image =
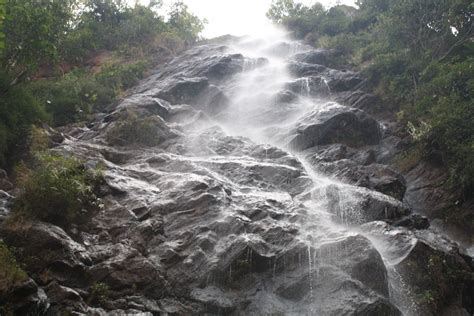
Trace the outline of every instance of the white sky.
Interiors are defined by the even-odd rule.
[[[269,8],[272,0],[184,0],[192,12],[201,18],[205,18],[209,21],[203,33],[204,36],[210,38],[222,35],[229,34],[238,36],[257,33],[260,29],[264,28],[267,22],[265,15]],[[354,4],[354,0],[318,0],[326,6],[334,5],[338,2],[344,4]],[[299,0],[306,4],[312,4],[317,0]],[[175,1],[172,0],[164,0],[165,7]],[[149,0],[138,0],[144,4],[148,4]],[[134,4],[136,0],[127,0]]]

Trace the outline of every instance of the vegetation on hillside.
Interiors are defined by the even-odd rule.
[[[14,204],[14,210],[18,215],[41,220],[61,225],[66,225],[70,223],[82,223],[89,213],[100,208],[100,200],[94,195],[102,179],[100,170],[88,168],[78,159],[43,152],[37,154],[34,168],[30,170],[23,167],[18,177],[18,185],[21,191]]]
[[[451,183],[462,190],[465,198],[472,197],[474,190],[474,44],[473,34],[474,4],[469,0],[409,0],[403,1],[381,0],[356,0],[357,8],[341,5],[326,9],[319,3],[309,6],[290,0],[275,0],[267,14],[272,20],[289,28],[295,36],[319,47],[335,49],[336,54],[331,62],[333,67],[349,67],[363,72],[368,80],[368,86],[382,99],[385,110],[395,112],[422,151],[425,158],[438,159],[450,169]]]
[[[172,54],[199,39],[205,22],[190,12],[184,2],[178,1],[172,6],[168,18],[157,14],[161,1],[151,1],[149,7],[138,4],[130,7],[124,0],[73,0],[51,1],[23,0],[0,0],[0,168],[12,164],[15,150],[27,136],[34,124],[48,123],[56,126],[84,120],[92,113],[103,109],[144,76],[146,68],[168,55]]]

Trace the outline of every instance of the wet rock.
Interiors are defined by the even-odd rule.
[[[13,184],[9,181],[6,171],[2,169],[0,169],[0,190],[3,191],[9,191],[13,189],[14,188]]]
[[[348,273],[355,279],[360,281],[376,292],[386,297],[389,295],[388,284],[388,278],[386,269],[381,256],[378,252],[367,239],[361,236],[354,236],[346,239],[342,242],[328,245],[323,247],[319,250],[319,254],[323,257],[321,260],[336,266]],[[329,260],[325,258],[326,256]]]
[[[145,293],[149,296],[159,298],[165,292],[164,281],[161,275],[162,274],[156,264],[153,264],[149,259],[139,256],[128,258],[120,255],[112,258],[91,267],[89,272],[93,280],[107,284],[112,291],[120,291],[132,294],[139,292]]]
[[[89,165],[104,165],[103,208],[93,215],[87,225],[75,225],[67,231],[47,223],[33,223],[2,228],[5,241],[25,254],[19,259],[51,297],[51,314],[71,313],[92,315],[219,314],[259,315],[266,314],[361,315],[400,315],[400,311],[389,301],[389,274],[383,260],[408,273],[423,275],[422,266],[432,264],[422,256],[440,255],[441,263],[435,261],[433,276],[440,277],[444,305],[456,305],[456,300],[463,299],[463,308],[469,309],[470,283],[448,277],[450,269],[467,273],[453,248],[438,237],[428,229],[411,231],[405,227],[422,228],[424,221],[417,219],[403,203],[376,190],[401,198],[404,190],[403,177],[381,163],[394,156],[397,140],[389,137],[393,129],[389,126],[381,131],[379,124],[360,109],[370,108],[374,99],[360,90],[361,78],[355,73],[330,69],[317,63],[330,63],[330,51],[305,51],[288,64],[294,80],[267,71],[282,68],[263,58],[248,58],[231,52],[235,48],[209,43],[192,48],[166,65],[162,65],[119,103],[110,106],[108,114],[97,115],[90,125],[69,129],[75,138],[69,137],[55,150],[87,159]],[[107,137],[129,114],[139,120],[151,119],[152,131],[158,129],[163,140],[151,146],[138,142],[119,143],[107,142]],[[255,92],[256,97],[242,96],[242,103],[254,107],[244,114],[250,121],[238,126],[239,112],[228,105],[238,106],[240,82],[245,73],[261,67],[263,73],[253,72],[271,88]],[[302,156],[311,157],[313,165],[332,176],[345,179],[343,183],[320,177],[311,170]],[[262,50],[275,48],[273,44],[243,39],[242,46],[263,45]],[[313,98],[335,98],[352,107],[320,102]],[[279,53],[289,55],[300,43],[290,43]],[[108,291],[100,300],[93,294],[99,285]],[[429,246],[429,251],[416,251],[418,241]],[[462,285],[462,289],[453,290],[449,283]],[[303,153],[290,153],[285,144]],[[148,134],[149,129],[138,129],[138,135]],[[227,43],[230,47],[240,41],[235,39]],[[332,226],[331,215],[338,224]],[[264,139],[254,137],[254,132]]]
[[[323,194],[328,200],[328,205],[329,211],[335,215],[335,219],[343,223],[349,223],[360,224],[372,221],[385,220],[395,220],[411,213],[409,208],[401,202],[388,196],[365,189],[361,189],[341,188],[335,185],[331,185],[323,192],[317,194]]]
[[[285,88],[295,94],[303,96],[309,97],[313,96],[326,97],[330,95],[330,88],[328,85],[327,81],[324,77],[320,76],[312,76],[310,77],[305,77],[296,79],[293,81],[286,84]]]
[[[13,190],[14,186],[9,180],[5,179],[0,179],[0,190],[7,191]]]
[[[361,90],[357,90],[355,91],[351,91],[338,94],[335,100],[340,103],[344,105],[362,110],[368,113],[373,113],[377,111],[381,106],[381,101],[378,97],[374,95]]]
[[[156,115],[150,115],[146,117],[140,118],[134,115],[134,113],[126,112],[121,118],[120,120],[110,123],[106,129],[105,138],[108,143],[113,146],[125,146],[129,145],[156,146],[168,143],[173,139],[179,136],[179,132],[170,128],[160,116]]]
[[[403,218],[392,223],[395,227],[396,226],[406,227],[410,229],[427,229],[431,226],[427,217],[416,214],[410,214],[412,215]]]
[[[342,148],[336,146],[328,149],[322,153],[322,157],[317,154],[311,159],[313,166],[319,171],[323,173],[340,179],[347,183],[368,188],[390,196],[398,200],[402,200],[406,190],[406,183],[404,177],[386,165],[378,164],[362,165],[358,164],[352,160],[346,159],[342,159],[330,162],[324,160],[341,157],[347,155]]]
[[[318,76],[325,74],[328,70],[328,68],[322,65],[305,63],[304,62],[290,61],[288,65],[288,70],[289,68],[290,73],[299,78],[303,77]]]
[[[203,77],[198,77],[194,78],[183,78],[171,79],[165,83],[165,86],[160,89],[156,96],[169,102],[173,104],[192,104],[196,102],[198,96],[202,95],[210,86],[208,79]]]
[[[147,95],[143,94],[135,94],[128,97],[119,104],[115,109],[115,113],[125,110],[132,111],[140,117],[145,117],[151,115],[158,115],[165,120],[169,119],[171,105],[167,102],[163,100]],[[106,122],[111,121],[114,114],[112,114],[103,119]]]
[[[6,218],[10,212],[10,209],[12,205],[14,199],[13,196],[8,193],[4,191],[0,190],[0,222],[1,222],[6,219]]]
[[[355,311],[355,315],[366,316],[401,316],[402,314],[397,308],[384,299],[380,299],[370,304],[363,304]]]
[[[134,295],[136,296],[130,296],[126,298],[127,302],[128,308],[132,308],[137,309],[144,312],[149,312],[153,314],[154,315],[158,313],[159,314],[163,312],[158,302],[154,300],[142,296],[138,296]]]
[[[378,123],[372,118],[360,111],[349,108],[335,105],[328,106],[323,109],[315,111],[301,120],[293,131],[288,145],[297,150],[303,150],[314,146],[335,143],[341,143],[353,147],[358,147],[362,145],[368,145],[380,143],[381,137],[381,132]]]
[[[54,225],[40,222],[30,223],[26,222],[21,224],[13,225],[3,225],[1,233],[7,244],[20,250],[25,264],[27,272],[40,274],[46,270],[48,271],[47,277],[47,281],[55,280],[69,286],[83,286],[87,280],[85,270],[85,265],[90,263],[90,259],[84,247],[80,244],[76,242],[60,228]],[[36,259],[41,257],[41,261]]]
[[[1,293],[0,300],[0,306],[5,306],[9,310],[16,315],[41,315],[45,313],[49,306],[49,302],[45,293],[32,279],[28,278],[26,281],[14,285],[5,293]]]
[[[242,71],[244,66],[245,60],[243,55],[239,54],[231,54],[233,55],[221,56],[211,56],[204,59],[200,62],[198,67],[192,71],[192,74],[199,76],[206,77],[212,80],[222,80],[230,77]]]
[[[332,50],[320,49],[314,49],[309,51],[301,53],[296,54],[291,57],[291,59],[302,62],[310,64],[315,64],[327,66],[329,63],[330,65],[331,60],[336,52],[336,51]]]
[[[472,271],[460,254],[457,245],[451,242],[441,235],[430,229],[412,231],[402,227],[394,227],[382,222],[374,222],[363,225],[363,230],[377,240],[378,245],[387,261],[392,265],[396,275],[394,279],[395,290],[394,295],[401,296],[401,300],[408,300],[412,303],[406,306],[410,312],[419,315],[450,315],[448,310],[465,310],[471,314],[473,306],[471,297],[473,292]]]
[[[224,292],[218,288],[214,286],[210,286],[202,289],[196,289],[192,291],[191,296],[192,298],[205,305],[206,312],[211,313],[218,313],[216,314],[225,313],[231,313],[235,310],[234,299]]]
[[[296,42],[279,42],[277,43],[272,45],[265,50],[265,52],[275,56],[283,57],[287,57],[293,54],[297,51],[303,51],[301,50],[307,51],[313,49],[311,46],[302,43]]]
[[[396,266],[397,271],[407,279],[412,286],[415,297],[419,306],[418,312],[433,315],[443,314],[445,307],[454,304],[468,309],[468,312],[472,312],[472,301],[467,301],[463,299],[468,297],[467,293],[473,294],[472,281],[472,272],[465,262],[459,255],[454,252],[446,252],[440,249],[436,249],[425,241],[418,240],[408,256]]]
[[[457,194],[453,194],[452,190],[449,190],[446,184],[449,178],[449,172],[443,167],[431,161],[420,161],[410,170],[404,170],[408,185],[405,199],[417,212],[426,216],[432,221],[432,225],[440,228],[451,236],[455,236],[459,241],[467,247],[472,247],[472,231],[474,228],[474,203],[470,201],[462,203],[462,197]]]
[[[45,290],[48,297],[52,306],[49,308],[55,310],[53,309],[62,310],[60,308],[71,307],[77,311],[86,312],[87,306],[78,292],[70,288],[59,285],[57,282],[52,282],[46,286]],[[58,304],[60,306],[54,306]]]
[[[363,81],[361,77],[356,73],[348,71],[329,70],[326,76],[326,82],[329,88],[332,93],[341,92],[355,89],[359,84]]]

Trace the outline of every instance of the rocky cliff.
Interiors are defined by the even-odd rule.
[[[460,251],[458,245],[431,229],[428,219],[414,213],[404,197],[414,183],[389,165],[404,144],[393,132],[394,124],[374,117],[380,104],[376,97],[363,91],[364,80],[357,73],[327,68],[326,63],[330,51],[316,50],[278,35],[269,39],[232,38],[195,47],[157,69],[125,98],[84,126],[63,128],[52,151],[84,159],[86,166],[102,166],[105,180],[99,191],[104,206],[83,223],[62,227],[43,222],[3,226],[1,236],[8,245],[22,251],[29,280],[6,293],[2,300],[11,302],[17,314],[78,315],[396,315],[469,315],[474,312],[472,258]],[[7,217],[13,196],[0,190],[0,211]],[[127,121],[142,132],[130,137],[126,132]],[[5,192],[13,189],[1,176]]]

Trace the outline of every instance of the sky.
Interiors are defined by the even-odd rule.
[[[272,0],[184,0],[192,12],[201,18],[205,18],[209,21],[203,33],[203,36],[209,38],[227,34],[238,36],[258,33],[258,31],[264,29],[268,22],[265,16],[265,14],[270,6]],[[327,6],[333,5],[338,2],[344,4],[353,4],[355,0],[318,0],[322,3]],[[300,3],[311,4],[317,0],[299,0]],[[164,0],[165,7],[175,1],[172,0]],[[148,4],[149,0],[139,0],[144,4]],[[128,0],[133,3],[136,0]]]

